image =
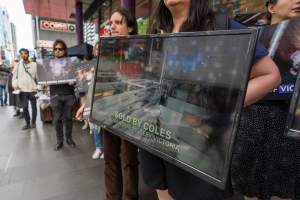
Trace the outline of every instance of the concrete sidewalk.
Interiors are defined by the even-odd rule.
[[[37,128],[26,131],[21,130],[24,124],[24,120],[13,117],[14,112],[12,107],[0,107],[0,199],[3,200],[104,200],[105,190],[103,176],[104,160],[92,160],[91,157],[94,150],[93,138],[90,134],[82,132],[79,124],[74,123],[74,139],[77,144],[77,148],[73,149],[65,145],[61,151],[57,152],[54,151],[54,145],[56,142],[55,133],[52,124],[43,124],[38,117]],[[156,200],[155,194],[141,184],[140,189],[141,200]]]

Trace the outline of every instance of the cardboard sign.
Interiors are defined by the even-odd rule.
[[[278,24],[267,26],[263,28],[261,33],[260,42],[264,45],[269,49],[269,53],[279,68],[282,78],[282,83],[269,94],[265,99],[268,100],[285,100],[290,101],[294,91],[294,85],[296,81],[297,74],[299,70],[300,66],[300,17],[291,20],[282,22]]]

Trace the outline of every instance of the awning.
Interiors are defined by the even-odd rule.
[[[85,55],[87,59],[91,59],[93,56],[93,46],[86,43],[84,43],[79,45],[78,45],[68,48],[68,56],[72,57],[75,56],[80,57],[78,58],[83,58]]]
[[[75,20],[70,18],[71,14],[75,7],[75,0],[23,0],[24,7],[26,13],[31,15],[54,19],[69,20]]]

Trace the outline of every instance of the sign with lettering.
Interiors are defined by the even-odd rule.
[[[37,40],[36,43],[37,47],[52,48],[54,41],[42,40]]]
[[[280,71],[282,79],[282,83],[279,85],[263,99],[269,101],[276,100],[283,100],[289,102],[292,97],[294,90],[294,85],[296,81],[298,71],[300,67],[300,17],[296,17],[290,20],[286,20],[276,24],[268,25],[269,21],[266,13],[255,13],[249,14],[240,14],[236,16],[235,20],[249,27],[254,27],[259,28],[260,32],[260,37],[259,42],[263,44],[269,50],[269,54],[273,59],[277,65]]]
[[[72,23],[68,23],[60,22],[45,20],[40,20],[40,29],[45,30],[51,31],[66,32],[70,32],[75,33],[76,31],[76,25]]]
[[[100,49],[99,64],[96,71],[96,76],[92,103],[91,120],[106,129],[110,132],[126,139],[144,149],[169,161],[211,183],[221,188],[225,187],[231,156],[231,151],[243,103],[256,40],[256,30],[228,31],[168,34],[156,36],[148,36],[108,37],[100,40]]]
[[[269,49],[269,53],[277,65],[280,71],[282,79],[282,83],[269,94],[265,98],[265,100],[284,100],[289,101],[292,97],[294,90],[294,85],[296,81],[298,71],[300,67],[300,17],[297,17],[290,20],[284,21],[280,23],[264,27],[262,30],[260,41],[263,45]]]

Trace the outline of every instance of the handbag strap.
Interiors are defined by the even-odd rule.
[[[25,71],[36,84],[37,84],[37,80],[36,79],[32,77],[31,73],[26,69],[28,68],[26,68],[24,63],[22,63],[23,65],[23,67]]]

